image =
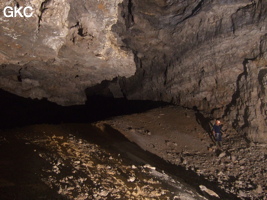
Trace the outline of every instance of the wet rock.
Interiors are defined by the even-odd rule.
[[[204,185],[200,185],[199,187],[201,190],[201,191],[205,192],[211,196],[215,197],[220,198],[218,194],[217,194],[213,191],[209,189],[205,186]]]
[[[234,163],[237,159],[237,157],[233,155],[232,154],[231,159]]]
[[[261,194],[263,191],[262,186],[260,185],[258,185],[256,189],[255,188],[255,192],[258,194]]]
[[[238,196],[241,197],[248,197],[247,193],[245,193],[245,192],[241,190],[238,192]]]
[[[144,130],[145,134],[149,135],[150,137],[151,133],[149,130],[145,130],[145,132]]]
[[[244,158],[245,159],[241,159],[239,162],[240,165],[244,165],[246,163],[246,159]]]
[[[225,157],[226,156],[226,152],[221,152],[223,153],[220,153],[218,157],[221,158]]]
[[[136,169],[138,168],[134,165],[132,165],[132,169]]]
[[[70,191],[74,190],[76,188],[72,187],[68,187],[67,190]]]
[[[168,140],[165,140],[165,142],[166,146],[170,146],[171,144],[172,143]]]
[[[109,196],[107,195],[111,192],[107,190],[103,190],[98,194],[102,197],[104,197]]]
[[[221,170],[218,174],[218,176],[224,176],[225,175]]]
[[[157,168],[155,167],[154,167],[148,164],[146,164],[142,167],[149,169],[155,170]]]
[[[188,163],[188,162],[184,157],[182,160],[182,164],[185,165],[189,164]]]
[[[130,177],[126,180],[129,182],[134,182],[136,179],[136,177]]]
[[[60,170],[57,166],[53,166],[53,167],[52,171],[57,174],[61,173],[60,172]]]

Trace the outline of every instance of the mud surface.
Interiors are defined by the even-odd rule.
[[[265,144],[253,143],[227,127],[223,136],[223,148],[217,148],[212,137],[211,126],[214,122],[200,114],[199,112],[178,107],[169,106],[162,108],[157,108],[144,113],[128,115],[115,118],[111,120],[103,121],[102,124],[108,124],[124,134],[129,140],[134,142],[142,148],[152,153],[177,166],[183,167],[189,171],[191,170],[208,181],[217,185],[224,191],[229,194],[235,195],[231,197],[223,197],[224,193],[220,195],[221,199],[267,199],[267,183],[265,178],[267,175],[266,167],[267,149]],[[209,185],[214,191],[217,189]]]

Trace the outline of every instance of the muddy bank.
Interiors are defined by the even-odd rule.
[[[211,129],[209,123],[214,123],[196,111],[181,108],[172,106],[162,108],[157,108],[144,113],[128,115],[114,118],[97,124],[99,125],[108,124],[125,135],[130,141],[134,142],[144,149],[160,157],[169,162],[193,171],[200,176],[204,176],[206,180],[216,183],[221,189],[230,194],[232,194],[241,199],[267,199],[267,183],[265,178],[267,175],[266,166],[267,150],[266,145],[253,143],[240,136],[232,130],[228,129],[223,136],[223,148],[217,149],[212,139]]]

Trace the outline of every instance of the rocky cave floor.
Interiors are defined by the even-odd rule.
[[[202,116],[194,111],[178,107],[169,106],[167,107],[154,109],[144,113],[121,116],[110,120],[100,122],[96,125],[101,126],[104,124],[108,124],[122,133],[131,141],[137,144],[142,148],[156,155],[173,164],[182,166],[188,170],[196,172],[199,176],[203,176],[207,179],[218,184],[220,188],[229,193],[235,194],[239,199],[259,199],[263,200],[267,199],[267,170],[266,166],[267,150],[267,145],[263,144],[256,144],[248,141],[244,138],[240,137],[234,130],[227,130],[223,136],[223,147],[219,150],[212,140],[211,133],[204,130],[206,126]]]
[[[0,199],[137,199],[180,199],[184,200],[199,199],[258,199],[265,200],[267,195],[266,172],[267,145],[250,143],[233,131],[228,130],[223,136],[223,148],[217,149],[213,142],[209,132],[203,129],[203,116],[192,110],[171,106],[165,106],[140,113],[120,116],[92,123],[56,124],[38,124],[4,130],[0,130],[0,154],[1,158],[0,165]]]

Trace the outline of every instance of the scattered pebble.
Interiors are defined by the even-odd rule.
[[[200,185],[199,187],[201,190],[202,191],[207,193],[211,196],[213,196],[219,198],[220,198],[218,194],[213,191],[209,189],[205,186],[204,185]]]

